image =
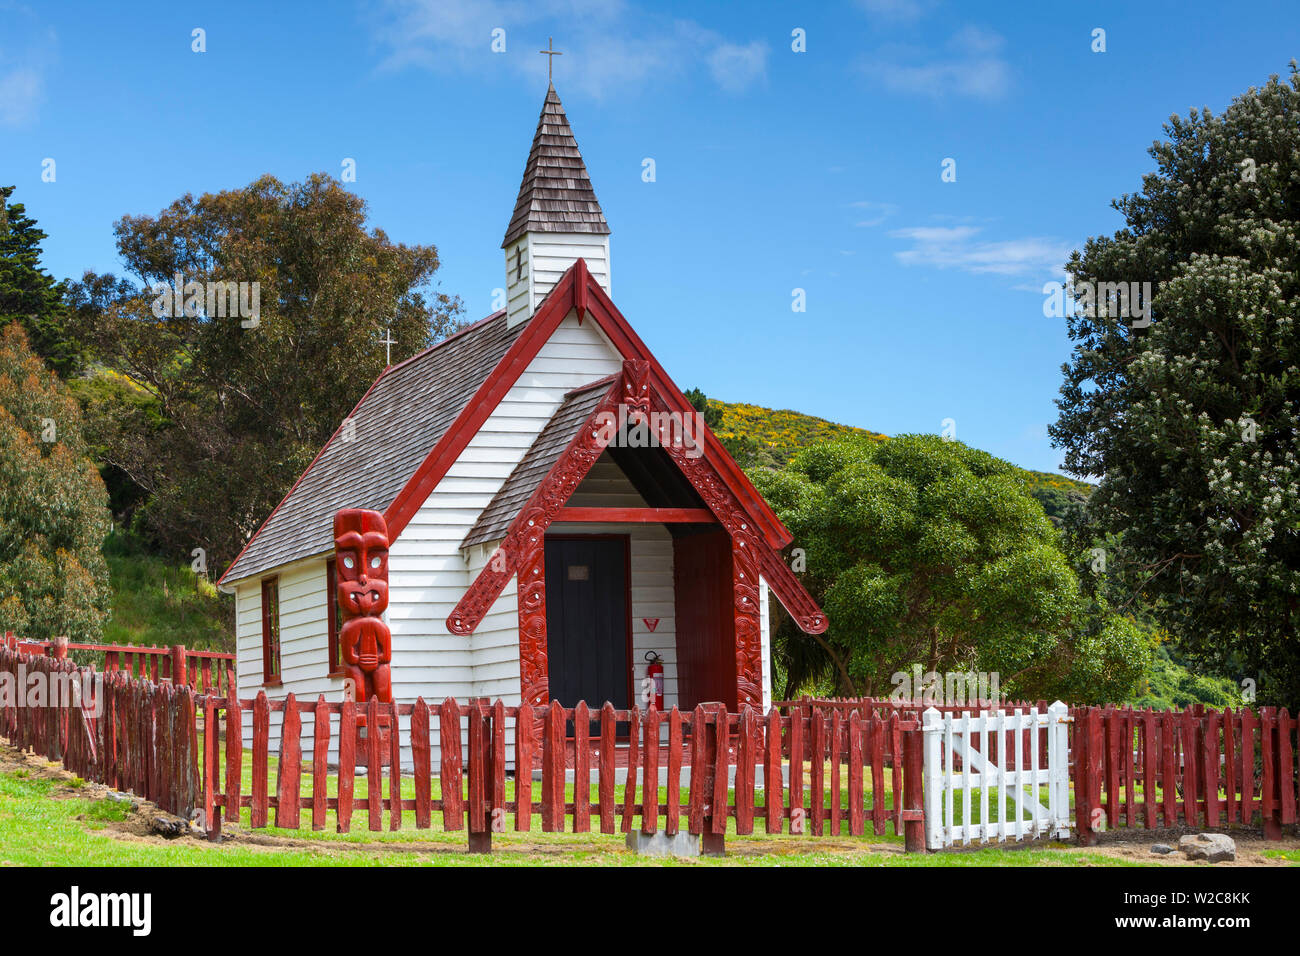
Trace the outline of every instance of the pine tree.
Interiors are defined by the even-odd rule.
[[[26,330],[32,349],[65,379],[77,369],[80,352],[68,333],[68,308],[64,300],[64,287],[40,267],[41,244],[47,236],[26,213],[23,203],[8,203],[16,187],[0,187],[0,327],[17,320]]]

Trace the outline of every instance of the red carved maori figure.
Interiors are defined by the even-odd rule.
[[[388,560],[389,539],[385,519],[380,512],[362,509],[342,509],[335,515],[334,528],[336,551],[337,597],[343,621],[340,636],[341,656],[356,699],[360,704],[373,698],[383,703],[392,703],[391,673],[392,647],[390,628],[380,617],[389,605]],[[365,717],[358,715],[358,727],[364,726]]]

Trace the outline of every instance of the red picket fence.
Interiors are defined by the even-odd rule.
[[[403,813],[413,812],[416,828],[429,828],[436,813],[447,831],[467,830],[471,849],[488,850],[492,831],[502,832],[509,815],[516,831],[529,831],[534,813],[532,770],[541,771],[541,795],[536,807],[543,832],[632,832],[675,834],[683,829],[718,848],[731,819],[738,835],[752,834],[759,820],[767,832],[863,835],[869,823],[874,834],[905,834],[909,849],[923,849],[920,733],[915,720],[833,713],[783,716],[774,708],[763,718],[746,706],[739,715],[701,706],[687,713],[587,708],[508,706],[499,701],[396,704],[297,701],[293,694],[274,702],[261,692],[254,701],[202,697],[205,728],[203,805],[214,832],[246,806],[252,827],[274,826],[297,829],[306,810],[313,829],[323,829],[332,810],[339,832],[349,832],[354,814],[364,812],[370,831],[383,830],[386,807],[389,830],[401,827]],[[415,798],[401,796],[401,724],[406,728]],[[243,711],[251,711],[251,792],[243,793]],[[269,775],[271,713],[282,715],[277,779]],[[378,733],[358,744],[354,726],[362,715],[370,729],[391,721],[386,753]],[[337,751],[337,797],[327,795],[328,758],[332,742]],[[596,795],[580,784],[567,799],[565,785],[569,771],[578,782],[596,780]],[[886,741],[905,756],[886,776]],[[302,736],[310,724],[311,770],[303,771]],[[513,764],[515,779],[528,782],[507,799],[508,762]],[[357,771],[367,779],[367,797],[355,797]],[[433,772],[431,742],[440,740],[440,766]],[[225,727],[224,769],[217,743],[217,727]],[[617,768],[624,773],[622,801],[615,801]],[[507,761],[507,729],[514,729],[513,761]],[[872,793],[866,800],[863,770],[871,768]],[[886,801],[886,779],[892,782],[893,805]],[[431,781],[438,776],[441,795],[433,796]],[[662,800],[659,782],[661,768],[666,779]]]
[[[1112,827],[1215,828],[1233,823],[1252,824],[1258,815],[1267,839],[1281,839],[1281,826],[1297,823],[1296,720],[1284,709],[1264,707],[1259,712],[1197,709],[1180,712],[1091,707],[1075,709],[1072,741],[1077,832],[1084,845],[1096,842],[1096,832]]]
[[[30,654],[0,645],[0,676],[10,689],[0,695],[0,733],[15,746],[61,762],[64,768],[84,779],[131,791],[178,815],[187,816],[196,807],[199,791],[195,698],[188,687],[134,680],[121,672],[101,674],[65,659]],[[36,674],[45,687],[39,697],[30,691],[30,676]]]
[[[21,641],[10,632],[5,634],[5,643],[14,648],[21,646],[30,653],[44,654],[54,657],[66,657],[70,651],[87,652],[102,656],[99,669],[105,672],[121,670],[128,675],[146,679],[156,684],[165,679],[177,684],[186,684],[199,694],[228,694],[230,671],[234,669],[235,656],[231,653],[187,649],[183,644],[168,647],[98,644],[46,641]]]

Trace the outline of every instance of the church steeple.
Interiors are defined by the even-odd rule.
[[[508,324],[513,325],[529,319],[551,288],[576,259],[584,258],[593,277],[609,292],[609,228],[598,202],[561,101],[552,84],[547,92],[520,187],[516,205],[502,244],[506,254]]]

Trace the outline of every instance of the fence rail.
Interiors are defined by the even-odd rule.
[[[146,679],[156,684],[163,680],[169,680],[176,684],[188,684],[196,693],[228,693],[230,671],[234,669],[235,657],[233,653],[188,649],[183,644],[166,647],[84,643],[60,641],[23,641],[7,631],[3,640],[11,649],[21,647],[28,653],[64,658],[70,651],[101,655],[99,671],[123,671],[128,675]]]

